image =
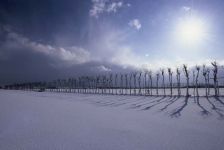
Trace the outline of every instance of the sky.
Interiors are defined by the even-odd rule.
[[[156,70],[167,67],[176,67],[185,64],[192,66],[198,64],[209,64],[210,61],[216,60],[220,65],[224,65],[224,41],[224,32],[223,28],[224,24],[224,0],[118,0],[1,0],[0,7],[0,84],[4,84],[18,82],[24,82],[42,80],[49,80],[58,78],[71,77],[80,75],[131,71],[134,69],[149,69]],[[191,34],[185,32],[190,30]]]

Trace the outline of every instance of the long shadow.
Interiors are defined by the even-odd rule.
[[[126,104],[130,105],[131,106],[127,108],[136,108],[140,107],[145,104],[149,103],[147,99],[148,98],[150,97],[146,96],[142,97],[144,96],[139,97],[138,99],[134,99],[134,101],[130,101],[128,98],[126,102],[118,103],[120,104],[115,104],[115,106],[125,105]],[[159,98],[160,97],[154,96],[151,97],[151,95],[149,100],[151,100]]]
[[[120,105],[128,103],[128,101],[135,99],[135,97],[130,98],[129,96],[129,98],[127,97],[124,98],[123,96],[121,99],[108,103],[106,103],[102,106],[120,106]],[[140,99],[140,98],[139,97],[139,99]]]
[[[117,101],[121,98],[119,97],[115,97],[112,99],[111,100],[112,95],[109,96],[103,95],[104,97],[99,96],[100,100],[98,100],[94,102],[93,103],[101,105],[112,103],[115,101]],[[101,99],[102,98],[104,99]]]
[[[105,104],[110,104],[116,102],[117,102],[124,99],[124,98],[119,96],[119,97],[108,96],[106,97],[105,97],[102,99],[96,102],[96,103],[104,105],[103,104],[104,104],[107,105]]]
[[[180,100],[180,96],[177,96],[177,97],[169,101],[167,105],[165,105],[162,109],[161,107],[160,111],[164,111],[165,110],[171,105],[177,101],[179,98]]]
[[[169,97],[168,99],[164,99],[167,97],[165,96],[162,97],[162,98],[156,101],[157,102],[153,104],[142,109],[143,110],[148,110],[155,106],[156,106],[167,101],[169,101],[176,98],[175,96],[173,97]]]
[[[149,103],[151,103],[151,101],[147,101],[149,102],[146,102],[142,103],[144,102],[133,104],[132,104],[130,108],[134,108],[132,109],[138,108],[145,105]],[[153,97],[155,98],[149,100],[157,99],[157,100],[153,100],[156,101],[160,101],[166,97]],[[156,98],[160,98],[158,99]]]
[[[92,96],[94,95],[86,95],[82,94],[82,96],[80,93],[80,98],[76,99],[79,101],[87,101],[92,100]]]
[[[104,104],[100,103],[103,104],[100,106],[118,106],[133,102],[132,100],[134,100],[134,103],[136,101],[143,100],[146,98],[144,97],[132,97],[132,98],[124,96],[125,97],[123,97],[120,99],[112,102],[111,100],[111,102],[103,103]]]
[[[136,103],[132,104],[131,103],[129,108],[133,108],[132,109],[141,107],[142,106],[145,104],[150,103],[148,102],[143,101]],[[149,100],[157,99],[159,97],[154,97]],[[163,99],[164,98],[161,98],[157,100]],[[146,98],[146,97],[145,96],[145,98]]]
[[[172,98],[172,96],[167,96],[165,95],[163,96],[159,99],[152,101],[151,101],[148,103],[147,104],[151,103],[150,104],[152,103],[159,102],[167,97]]]
[[[130,98],[130,97],[125,99],[121,101],[120,101],[117,103],[112,104],[111,106],[115,107],[127,104],[132,103],[138,101],[142,101],[143,100],[144,101],[146,97],[138,97],[136,100],[136,97],[132,98],[134,97]]]
[[[175,106],[179,99],[180,100],[182,101],[181,104],[169,112],[170,117],[178,117],[182,115],[183,110],[185,110],[188,105],[190,96],[183,97],[181,96],[139,96],[117,95],[103,95],[95,96],[96,100],[92,99],[92,95],[91,94],[89,95],[80,95],[80,99],[78,100],[86,100],[98,104],[98,106],[106,106],[117,107],[122,105],[126,105],[129,108],[134,109],[145,110],[149,110],[157,105],[156,109],[160,112],[166,111],[175,104]],[[222,109],[224,105],[223,99],[220,99],[220,97],[213,97],[215,96],[201,98],[200,96],[191,97],[194,98],[196,107],[200,110],[198,114],[202,116],[209,116],[214,110],[214,113],[219,117],[216,119],[224,119],[224,109]],[[209,104],[207,109],[202,101],[203,99],[208,104]],[[210,109],[208,111],[208,108],[212,108]]]
[[[218,115],[220,119],[223,119],[224,118],[224,114],[222,112],[223,110],[219,108],[216,107],[214,103],[213,104],[207,96],[206,98],[208,102],[212,107],[211,109],[215,111]]]
[[[129,104],[130,106],[131,107],[127,107],[132,109],[140,107],[149,103],[151,103],[151,100],[155,99],[158,99],[156,100],[154,101],[161,101],[159,100],[164,99],[156,96],[149,96],[151,97],[147,96],[144,96],[144,98],[140,98],[134,101],[130,101],[129,103],[129,101],[124,103],[118,104],[116,106],[124,105],[125,104]],[[147,98],[151,98],[149,99],[150,101],[147,100]],[[159,99],[156,98],[161,98]],[[139,101],[140,99],[140,103]]]
[[[144,101],[135,101],[135,103],[131,104],[133,107],[144,104],[145,103],[150,103],[147,101],[145,101],[146,96],[143,100]],[[159,98],[154,96],[149,98],[152,98],[149,100],[152,100],[157,98]]]
[[[183,105],[173,111],[170,115],[172,117],[177,117],[181,116],[181,113],[188,104],[188,102],[189,96],[186,96],[184,101]]]
[[[201,113],[203,116],[209,116],[207,115],[212,114],[200,104],[200,100],[198,95],[196,98],[196,103],[199,108],[201,108],[202,112],[201,110]]]
[[[224,103],[219,97],[215,96],[214,98],[221,104],[224,106]]]

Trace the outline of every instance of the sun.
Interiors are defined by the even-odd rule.
[[[177,33],[177,38],[183,42],[188,43],[197,43],[202,41],[205,37],[206,30],[205,29],[205,25],[202,20],[201,20],[197,18],[189,17],[191,18],[187,18],[180,20],[180,21],[177,26],[177,30],[176,35]]]

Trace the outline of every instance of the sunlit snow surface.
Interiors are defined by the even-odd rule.
[[[222,150],[224,141],[224,98],[204,97],[197,98],[173,97],[159,97],[100,95],[46,92],[14,91],[0,90],[0,150],[95,150]]]

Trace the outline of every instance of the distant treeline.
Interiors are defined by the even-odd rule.
[[[154,73],[150,70],[127,73],[111,73],[94,76],[82,76],[74,78],[64,79],[60,79],[48,82],[39,82],[17,83],[3,86],[6,89],[25,90],[29,90],[44,91],[46,90],[51,91],[61,92],[88,93],[115,94],[143,95],[169,95],[171,96],[176,95],[180,96],[182,95],[186,96],[190,96],[189,89],[193,89],[193,95],[199,96],[199,88],[204,88],[204,95],[208,96],[211,95],[211,89],[213,89],[213,95],[218,96],[220,95],[220,88],[224,88],[223,82],[223,77],[219,73],[219,68],[216,62],[211,62],[212,67],[200,66],[196,66],[193,70],[189,71],[188,65],[183,65],[183,67],[174,69],[169,68],[160,70]]]

